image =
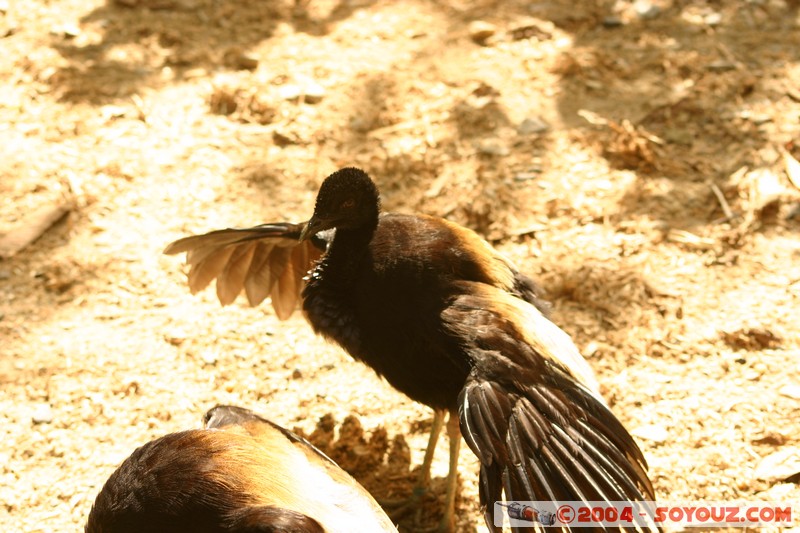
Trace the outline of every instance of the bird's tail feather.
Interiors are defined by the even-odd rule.
[[[490,527],[493,504],[504,496],[507,501],[554,501],[569,502],[653,501],[654,493],[643,454],[632,437],[603,401],[591,369],[567,335],[527,302],[485,284],[465,284],[442,314],[446,328],[461,342],[471,361],[472,369],[459,396],[458,407],[461,432],[469,446],[481,461],[480,498]],[[644,529],[657,530],[656,525]]]
[[[599,402],[578,384],[565,379],[560,383],[553,382],[533,385],[524,390],[509,391],[500,383],[485,380],[469,381],[460,398],[459,411],[462,432],[469,446],[481,460],[480,495],[488,525],[492,523],[493,503],[503,498],[507,501],[529,501],[580,502],[653,501],[654,497],[652,485],[646,473],[646,463],[636,443],[605,405]]]

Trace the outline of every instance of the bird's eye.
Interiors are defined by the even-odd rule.
[[[339,206],[343,209],[348,209],[353,208],[355,204],[355,200],[351,198],[342,202],[341,206]]]

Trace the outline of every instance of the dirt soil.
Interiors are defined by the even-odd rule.
[[[160,254],[167,243],[187,234],[224,227],[309,218],[321,179],[343,165],[363,166],[380,185],[386,210],[438,214],[475,229],[543,284],[554,306],[554,320],[572,336],[598,374],[604,395],[644,450],[660,500],[733,500],[794,502],[800,515],[800,169],[800,18],[797,1],[486,1],[54,0],[0,0],[0,235],[20,237],[42,215],[70,211],[28,246],[0,260],[0,519],[3,532],[80,531],[96,494],[112,470],[136,447],[159,435],[196,426],[205,410],[220,402],[242,405],[313,437],[380,498],[405,496],[422,457],[432,412],[400,395],[340,350],[315,337],[299,315],[280,323],[269,305],[249,309],[243,298],[221,309],[212,290],[189,295],[181,259]],[[478,510],[477,460],[465,446],[459,467],[458,531],[486,531]],[[432,525],[441,511],[448,446],[440,442],[434,466],[434,494],[427,499],[425,521]]]

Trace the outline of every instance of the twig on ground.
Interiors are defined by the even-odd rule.
[[[734,219],[735,215],[732,210],[730,206],[719,187],[715,183],[711,183],[710,186],[712,191],[716,197],[725,215],[724,221],[729,221]]]

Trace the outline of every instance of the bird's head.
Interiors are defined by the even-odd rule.
[[[317,196],[314,213],[303,229],[300,238],[304,240],[322,231],[333,228],[342,229],[373,229],[377,224],[378,215],[380,210],[380,199],[377,187],[366,173],[359,169],[349,167],[338,170],[326,178],[322,184]]]

